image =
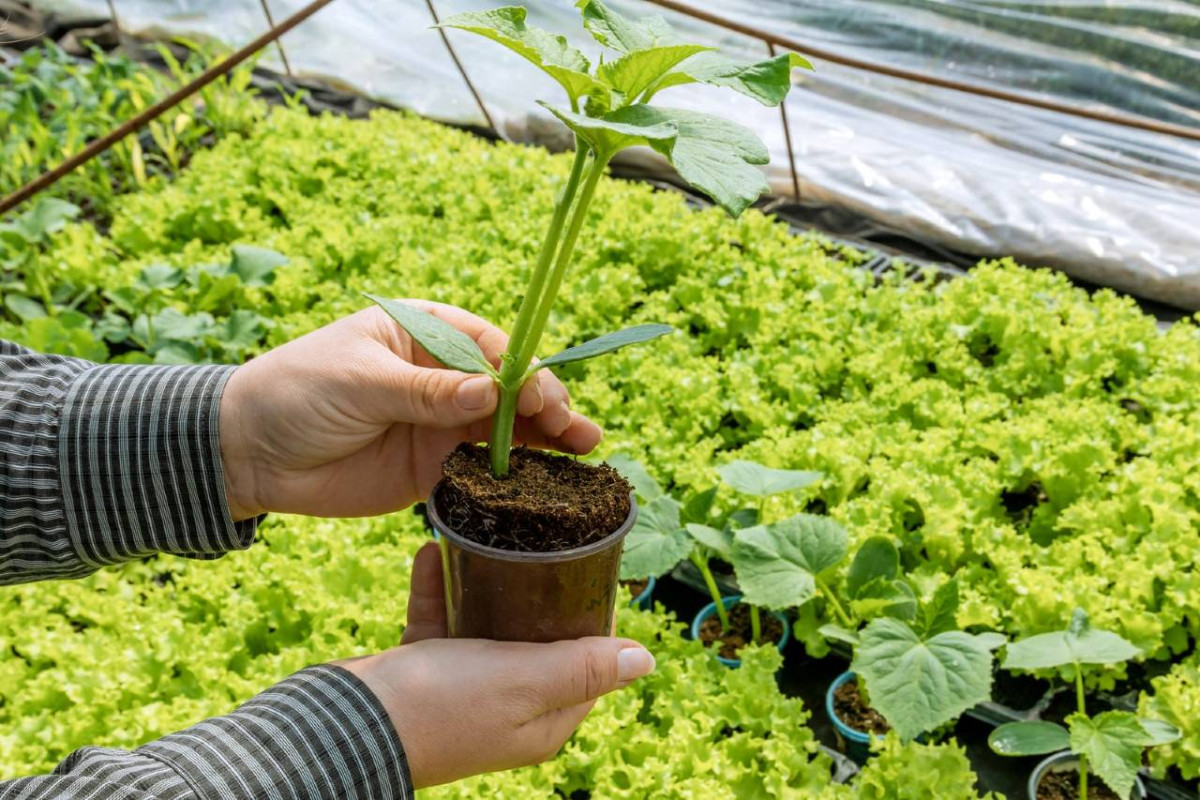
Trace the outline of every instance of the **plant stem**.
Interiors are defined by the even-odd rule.
[[[814,576],[815,582],[818,589],[833,609],[838,619],[847,629],[853,630],[855,626],[847,613],[838,601],[835,596],[824,581],[818,577]]]
[[[1078,712],[1082,715],[1086,715],[1086,702],[1081,665],[1075,664],[1075,678],[1076,696]],[[1079,754],[1079,800],[1087,800],[1088,790],[1088,766],[1087,759],[1083,754]]]
[[[690,558],[700,571],[704,579],[714,603],[723,631],[727,631],[729,627],[728,613],[724,605],[722,596],[705,558],[694,550]]]
[[[575,156],[570,174],[560,196],[520,306],[510,339],[509,349],[502,358],[499,389],[500,397],[494,417],[489,450],[493,475],[498,478],[507,474],[518,399],[528,362],[520,363],[517,354],[524,350],[524,344],[543,298],[545,287],[566,219],[574,201],[577,188],[590,152],[577,137]]]
[[[762,639],[760,611],[757,606],[750,605],[751,616],[752,636],[752,643],[758,644]]]

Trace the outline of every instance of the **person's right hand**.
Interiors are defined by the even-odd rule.
[[[597,698],[654,671],[654,657],[637,642],[622,638],[594,637],[544,644],[446,638],[446,617],[440,556],[436,543],[421,548],[414,563],[408,622],[401,646],[386,652],[341,663],[375,693],[387,711],[404,747],[414,785],[418,789],[478,774],[537,764],[554,756],[590,711]]]

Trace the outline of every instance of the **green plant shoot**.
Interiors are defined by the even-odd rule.
[[[1068,750],[1079,759],[1079,799],[1087,800],[1089,773],[1093,771],[1119,798],[1131,797],[1145,748],[1172,743],[1181,737],[1179,730],[1164,721],[1139,717],[1133,713],[1113,710],[1090,716],[1086,710],[1083,676],[1085,666],[1119,664],[1141,655],[1141,651],[1118,634],[1093,628],[1085,611],[1076,608],[1067,629],[1036,635],[1014,642],[1008,646],[1002,667],[1012,670],[1066,669],[1071,675],[1075,687],[1076,711],[1066,719],[1066,726],[1046,721],[1010,722],[995,729],[989,737],[990,748],[1000,755],[1021,756],[1043,755]]]
[[[629,20],[596,0],[579,0],[584,27],[612,56],[594,65],[564,37],[526,25],[526,9],[517,6],[454,15],[439,26],[473,32],[509,48],[548,74],[567,93],[568,107],[539,103],[575,133],[575,158],[548,225],[499,368],[490,364],[476,345],[433,316],[401,307],[400,303],[373,297],[430,355],[452,369],[489,375],[497,382],[500,396],[489,443],[492,472],[497,479],[507,474],[518,396],[522,385],[539,370],[589,358],[670,333],[671,327],[659,324],[641,325],[596,338],[540,361],[534,359],[599,182],[614,155],[632,146],[649,146],[668,159],[684,180],[736,217],[769,188],[759,167],[768,161],[768,151],[751,130],[720,117],[650,104],[660,92],[682,84],[699,83],[730,88],[769,106],[780,104],[790,88],[792,68],[812,66],[797,54],[784,54],[761,62],[738,61],[718,54],[713,47],[682,41],[659,15]]]

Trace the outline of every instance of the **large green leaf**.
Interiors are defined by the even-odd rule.
[[[1083,609],[1075,609],[1069,628],[1065,631],[1057,631],[1033,636],[1008,644],[1003,666],[1007,669],[1046,669],[1078,664],[1110,664],[1121,663],[1139,655],[1141,651],[1126,640],[1115,633],[1093,629]]]
[[[614,11],[598,0],[578,0],[577,5],[582,14],[585,27],[600,44],[625,53],[653,48],[659,45],[677,43],[677,38],[674,32],[661,16],[653,15],[632,20]]]
[[[1154,738],[1132,713],[1120,711],[1109,711],[1090,718],[1078,713],[1067,718],[1072,752],[1085,757],[1091,769],[1119,797],[1129,797],[1133,790],[1137,771],[1141,764],[1143,749],[1154,744]]]
[[[47,316],[47,310],[41,301],[22,294],[12,293],[4,296],[4,305],[23,322],[29,322],[35,319],[39,319]]]
[[[667,151],[678,134],[678,129],[675,123],[669,120],[657,119],[646,121],[635,114],[626,119],[626,113],[643,107],[632,106],[610,113],[598,118],[576,113],[539,101],[539,103],[557,117],[591,147],[599,157],[607,160],[619,151],[632,146],[650,146],[661,152],[664,147]]]
[[[734,533],[729,529],[718,529],[704,524],[690,523],[685,526],[688,533],[696,540],[713,551],[722,559],[728,561],[732,560],[732,552],[734,540]]]
[[[895,579],[899,573],[899,553],[891,538],[884,536],[874,536],[869,538],[860,546],[851,563],[846,576],[846,594],[853,599],[865,585],[877,579]]]
[[[739,584],[748,603],[773,609],[781,609],[804,604],[813,597],[816,589],[815,580],[819,573],[840,562],[846,554],[848,538],[844,528],[828,517],[800,514],[782,521],[736,531],[731,556]]]
[[[10,223],[5,224],[4,228],[30,244],[35,244],[45,241],[50,235],[59,231],[70,221],[79,216],[81,209],[72,203],[53,197],[41,196],[35,201],[34,205]]]
[[[716,116],[688,110],[654,107],[642,104],[620,109],[607,115],[606,119],[641,127],[668,124],[676,125],[677,136],[650,141],[650,145],[669,159],[684,180],[705,193],[735,218],[770,188],[759,166],[769,162],[769,152],[753,131],[737,123]]]
[[[957,580],[952,579],[939,586],[929,601],[921,606],[920,616],[923,636],[931,636],[946,631],[958,629],[957,614],[959,603],[959,594]]]
[[[665,75],[651,87],[651,94],[673,86],[698,82],[716,86],[730,88],[767,106],[777,106],[785,98],[791,87],[791,70],[797,68],[812,69],[811,62],[796,53],[787,53],[760,61],[735,60],[717,52],[705,52],[691,57],[676,70]]]
[[[647,504],[639,505],[637,521],[625,539],[620,574],[622,580],[640,579],[664,574],[689,555],[693,546],[692,540],[680,524],[680,504],[672,498],[664,495]]]
[[[663,496],[664,492],[658,483],[640,462],[625,454],[619,453],[607,458],[608,465],[614,468],[627,480],[632,484],[637,494],[644,502],[648,503]]]
[[[502,44],[540,68],[557,81],[574,101],[604,87],[589,73],[590,65],[583,53],[567,41],[566,37],[526,25],[526,8],[513,6],[481,12],[466,12],[448,17],[437,27],[461,29],[480,35]]]
[[[670,44],[627,53],[619,58],[601,65],[597,71],[597,76],[626,99],[627,103],[635,100],[648,88],[679,63],[692,56],[715,48],[692,44]]]
[[[495,368],[489,363],[476,342],[470,337],[445,321],[401,301],[364,293],[366,297],[375,302],[435,359],[446,367],[464,372],[497,375]]]
[[[988,738],[989,747],[999,755],[1018,756],[1031,756],[1047,754],[1064,750],[1070,746],[1070,739],[1067,729],[1056,723],[1041,721],[1023,721],[1003,724],[992,731]]]
[[[673,328],[669,325],[661,324],[642,324],[598,337],[550,356],[532,365],[529,370],[529,375],[541,369],[588,359],[617,350],[626,346],[652,340],[672,332]]]
[[[736,491],[749,495],[761,497],[795,490],[809,486],[822,478],[823,474],[818,472],[770,468],[754,462],[739,460],[717,467],[717,471],[723,481]]]
[[[908,583],[902,579],[876,578],[861,588],[856,596],[851,602],[851,610],[862,620],[869,620],[878,617],[889,617],[906,621],[911,621],[916,617],[918,604],[916,594]]]
[[[990,650],[970,634],[959,631],[946,632],[924,639],[903,622],[888,618],[873,620],[862,632],[851,669],[864,679],[873,708],[883,715],[903,740],[910,740],[955,719],[968,709],[988,699],[991,691],[993,658]]]
[[[1181,738],[1181,731],[1173,725],[1161,720],[1138,717],[1138,720],[1150,738],[1152,746],[1159,746],[1173,743]]]

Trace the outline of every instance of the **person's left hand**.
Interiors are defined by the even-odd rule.
[[[271,511],[335,517],[375,515],[394,511],[426,497],[440,476],[443,459],[460,443],[486,441],[499,394],[491,378],[443,369],[382,310],[374,307],[345,318],[251,360],[234,371],[221,398],[219,428],[227,498],[234,521]],[[602,433],[596,424],[570,409],[566,388],[546,369],[527,382],[520,396],[513,443],[584,455],[599,443]],[[438,303],[411,301],[472,337],[495,365],[507,344],[507,335],[486,321],[461,309]]]

